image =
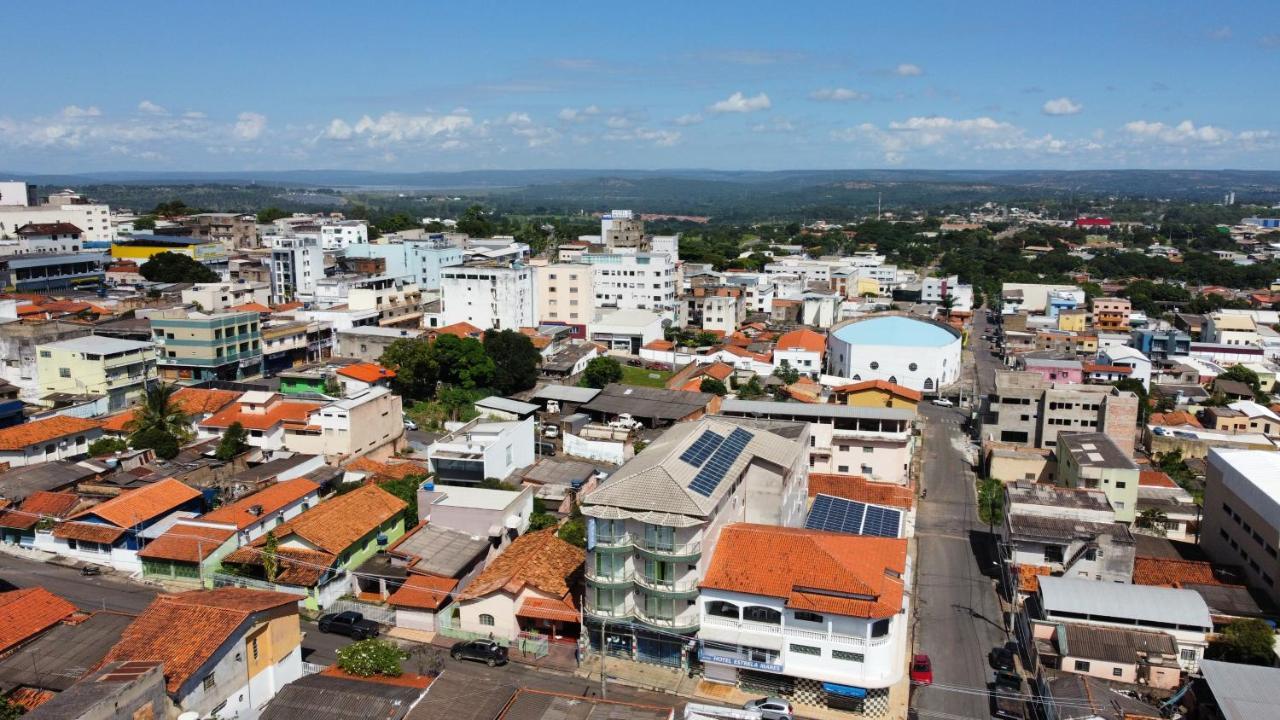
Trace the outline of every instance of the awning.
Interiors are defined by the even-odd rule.
[[[822,685],[823,690],[828,693],[846,697],[861,699],[867,697],[867,690],[863,688],[824,682]]]
[[[518,617],[575,623],[579,622],[579,614],[577,610],[563,601],[544,598],[529,597],[524,600],[516,611]]]

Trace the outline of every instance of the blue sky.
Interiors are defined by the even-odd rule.
[[[224,170],[331,168],[410,171],[506,168],[1213,168],[1280,169],[1280,2],[1253,2],[822,2],[376,2],[80,3],[20,3],[4,8],[7,75],[0,87],[0,170],[46,172],[141,169]]]

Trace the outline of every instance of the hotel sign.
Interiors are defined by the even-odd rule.
[[[783,666],[779,664],[774,664],[758,662],[738,657],[721,656],[710,653],[704,648],[700,648],[699,653],[700,659],[705,662],[711,662],[764,671],[779,673],[783,672]]]

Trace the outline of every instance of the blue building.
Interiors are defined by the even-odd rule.
[[[1191,336],[1183,331],[1173,329],[1155,330],[1149,329],[1140,329],[1132,331],[1130,345],[1150,358],[1154,363],[1172,357],[1190,355]]]
[[[440,270],[446,267],[462,265],[464,257],[462,248],[451,244],[442,234],[434,234],[423,240],[408,240],[400,243],[382,244],[361,244],[349,246],[345,251],[345,256],[353,258],[383,258],[386,264],[386,275],[396,277],[410,277],[420,290],[437,290],[441,287]]]

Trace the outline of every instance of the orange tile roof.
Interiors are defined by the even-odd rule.
[[[337,370],[338,374],[371,384],[384,379],[390,379],[396,376],[395,371],[386,368],[376,363],[369,363],[365,362],[345,366]]]
[[[1193,413],[1182,411],[1172,411],[1161,413],[1151,413],[1150,420],[1151,424],[1167,426],[1190,425],[1194,427],[1202,427],[1200,422]]]
[[[1099,372],[1103,373],[1130,374],[1133,368],[1126,366],[1094,364],[1085,362],[1082,366],[1082,370],[1088,373]]]
[[[313,588],[320,580],[333,565],[336,559],[336,555],[294,547],[280,547],[276,552],[278,568],[275,583]],[[223,558],[222,562],[227,564],[260,566],[264,563],[260,547],[247,546],[239,548]]]
[[[388,597],[387,604],[394,606],[435,610],[450,601],[452,594],[458,583],[456,579],[431,575],[411,574],[400,587]]]
[[[910,509],[914,503],[913,493],[909,488],[892,484],[871,481],[861,476],[830,474],[810,474],[808,482],[808,493],[810,497],[822,494],[860,502]]]
[[[775,350],[789,350],[800,349],[821,354],[825,351],[826,336],[822,334],[807,328],[802,328],[785,333],[776,341]]]
[[[252,312],[267,313],[272,312],[272,308],[256,302],[249,302],[243,304],[227,308],[227,312]]]
[[[30,687],[20,687],[12,692],[9,696],[10,701],[24,708],[29,712],[55,697],[57,693],[53,691]]]
[[[425,476],[430,474],[430,469],[426,465],[412,461],[382,462],[365,457],[361,457],[347,464],[346,469],[357,472],[369,473],[376,480],[396,480],[419,475]]]
[[[267,430],[281,423],[292,423],[305,424],[312,412],[323,407],[324,403],[276,399],[269,405],[264,413],[254,413],[242,412],[240,403],[232,403],[200,423],[200,427],[225,428],[239,421],[246,430]]]
[[[300,477],[286,481],[278,482],[229,504],[207,513],[199,518],[202,522],[230,524],[237,529],[244,529],[314,492],[318,492],[319,486],[310,480]],[[261,508],[256,514],[250,510],[256,507]]]
[[[577,623],[580,617],[578,609],[574,606],[571,592],[560,599],[543,598],[531,596],[524,599],[517,609],[515,614],[520,617]]]
[[[0,527],[20,529],[29,529],[35,526],[43,516],[62,518],[69,514],[80,502],[79,496],[73,493],[66,493],[43,491],[37,491],[26,497],[16,510],[0,509]]]
[[[237,391],[217,389],[195,388],[182,388],[173,394],[172,400],[185,415],[193,417],[215,413],[233,403],[241,394]],[[120,433],[129,432],[128,424],[136,417],[137,409],[130,409],[107,417],[102,423],[103,432]]]
[[[323,551],[336,555],[341,554],[357,541],[404,510],[408,503],[374,485],[365,485],[357,489],[325,501],[274,529],[275,536],[282,541],[289,535],[296,535]],[[254,545],[259,547],[266,542],[265,536],[254,541]]]
[[[163,663],[167,690],[174,694],[223,648],[238,630],[244,627],[258,613],[297,603],[299,596],[289,594],[239,588],[218,588],[157,597],[123,633],[120,639],[104,658],[103,663],[122,661],[146,661]]]
[[[57,524],[53,530],[53,536],[57,538],[93,542],[110,545],[114,543],[125,534],[126,529],[103,523],[69,521]]]
[[[1026,593],[1036,593],[1039,589],[1039,577],[1051,575],[1051,568],[1044,566],[1022,564],[1017,566],[1018,570],[1018,582],[1020,591]]]
[[[724,351],[737,357],[745,357],[754,359],[764,363],[771,362],[771,356],[764,354],[749,351],[745,349],[730,345],[720,348]]]
[[[182,523],[175,523],[172,527],[149,543],[137,553],[139,557],[169,560],[194,564],[202,561],[217,551],[221,545],[235,535],[235,530],[228,527],[213,527]]]
[[[651,341],[643,346],[642,349],[647,349],[659,351],[666,351],[674,349],[674,343],[670,341],[660,339]]]
[[[184,504],[201,497],[200,492],[173,478],[167,478],[134,490],[129,490],[111,499],[77,514],[76,518],[96,516],[120,528],[129,528],[173,511]]]
[[[905,539],[874,537],[754,524],[732,524],[722,529],[711,563],[700,587],[780,598],[791,608],[866,618],[890,617],[901,611],[907,544]]]
[[[733,367],[725,363],[717,361],[717,362],[701,367],[701,374],[722,381],[726,380],[736,372]]]
[[[299,301],[292,302],[284,303],[277,305],[271,307],[272,311],[277,312],[286,312],[304,307],[304,303]]]
[[[319,674],[324,676],[348,679],[363,683],[371,683],[401,687],[424,689],[428,688],[434,680],[434,676],[417,674],[405,672],[398,676],[374,675],[366,677],[350,674],[335,665],[323,669]]]
[[[4,652],[57,624],[77,611],[73,604],[41,587],[32,587],[0,593],[0,652]]]
[[[878,379],[858,382],[837,387],[832,390],[838,393],[856,393],[868,390],[877,390],[917,402],[921,401],[923,396],[921,392],[883,380]]]
[[[1146,470],[1140,472],[1139,477],[1140,486],[1174,488],[1180,487],[1165,472],[1154,470]]]
[[[20,450],[33,445],[68,436],[87,432],[101,427],[101,422],[65,415],[57,415],[50,417],[32,421],[6,428],[0,430],[0,450]]]
[[[479,337],[483,334],[483,330],[467,322],[459,322],[453,324],[434,329],[429,333],[434,337],[443,334],[447,334],[456,336],[460,338],[473,337]]]
[[[559,598],[569,593],[571,589],[569,578],[581,568],[586,556],[585,551],[556,537],[556,527],[522,535],[514,541],[477,576],[464,593],[466,600],[482,597],[501,590],[515,595],[527,585],[546,594]]]
[[[1213,563],[1202,561],[1147,557],[1136,557],[1134,563],[1133,584],[1140,585],[1180,588],[1187,584],[1204,585],[1217,585],[1230,586],[1236,583],[1221,582],[1215,573]]]

